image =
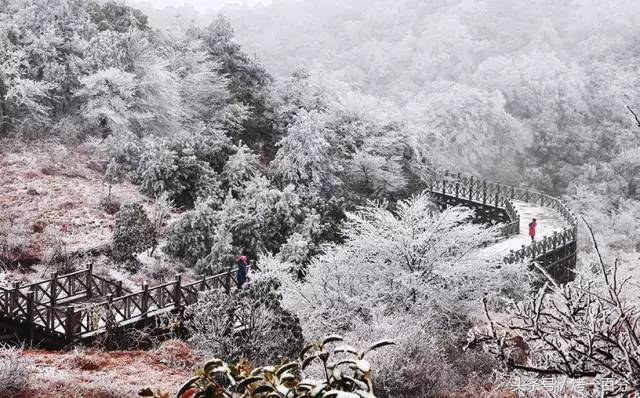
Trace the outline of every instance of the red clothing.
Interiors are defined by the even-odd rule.
[[[536,229],[537,223],[535,222],[531,222],[529,225],[529,236],[534,237],[536,234]]]

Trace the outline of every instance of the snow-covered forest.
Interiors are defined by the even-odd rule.
[[[0,397],[166,397],[510,397],[514,386],[500,381],[526,378],[543,387],[550,377],[593,386],[582,391],[563,386],[566,396],[624,395],[640,386],[640,270],[640,45],[640,3],[631,1],[471,0],[423,1],[278,0],[264,5],[229,5],[216,14],[156,7],[147,3],[74,0],[0,0],[0,288]],[[478,213],[482,206],[444,206],[430,188],[450,173],[509,184],[519,218],[519,234]],[[51,350],[33,327],[11,330],[17,316],[38,317],[39,306],[32,303],[20,315],[20,287],[47,279],[46,295],[31,287],[31,298],[46,300],[44,326],[70,334],[101,329],[98,335]],[[577,260],[562,281],[547,273],[543,258],[524,247],[552,235],[572,239],[570,220],[578,219]],[[105,294],[76,298],[73,283],[90,293],[93,279],[69,278],[68,287],[56,278],[87,270],[98,277]],[[142,314],[133,327],[125,328],[113,315],[122,301]],[[507,190],[491,184],[489,203],[508,216]],[[69,315],[102,300],[105,310],[77,319]],[[168,300],[177,304],[151,321],[144,313]],[[506,264],[502,258],[522,247],[530,260]],[[210,290],[206,278],[225,273],[235,279]],[[202,280],[191,301],[175,293]],[[68,289],[62,304],[52,291]],[[526,190],[527,199],[514,197],[515,189]]]

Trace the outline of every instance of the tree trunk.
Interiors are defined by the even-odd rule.
[[[8,108],[5,97],[6,97],[6,93],[7,89],[4,80],[0,77],[0,137],[6,136],[8,132],[9,122]]]

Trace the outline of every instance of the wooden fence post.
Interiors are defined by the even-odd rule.
[[[120,281],[117,281],[116,290],[116,297],[120,297],[123,296],[123,283],[120,279]]]
[[[19,304],[18,302],[18,298],[20,286],[20,282],[14,282],[13,284],[13,288],[11,292],[10,305],[10,313],[12,313],[17,309]]]
[[[65,333],[67,340],[71,341],[73,340],[76,323],[75,315],[75,311],[74,307],[70,306],[65,309]]]
[[[500,201],[500,185],[498,184],[496,184],[495,197],[495,207],[499,207]]]
[[[30,340],[34,338],[34,324],[35,320],[34,307],[34,291],[30,289],[27,293],[27,309],[26,307],[28,325],[27,323],[27,335]]]
[[[105,314],[105,327],[107,331],[111,330],[114,325],[115,327],[116,321],[115,317],[113,314],[113,298],[112,294],[108,294],[106,295],[107,303],[107,314]]]
[[[232,268],[230,267],[226,273],[225,276],[225,289],[227,294],[230,294],[231,288],[231,276]]]
[[[473,199],[473,190],[474,180],[473,176],[470,176],[469,180],[469,184],[468,199],[471,200]]]
[[[461,175],[459,172],[456,179],[455,188],[455,194],[456,198],[459,198],[459,183],[461,179]]]
[[[176,281],[174,287],[174,307],[176,308],[180,308],[181,304],[181,274],[177,274],[176,277]]]
[[[55,272],[51,274],[50,291],[50,298],[51,296],[50,303],[51,307],[55,307],[55,306],[57,302],[57,294],[58,274],[59,273]]]
[[[143,283],[142,290],[142,297],[141,301],[142,301],[141,305],[142,307],[142,312],[141,316],[145,317],[147,312],[148,312],[149,306],[149,295],[148,284],[146,281]]]
[[[86,297],[92,297],[92,287],[93,277],[92,272],[93,264],[89,264],[87,269],[86,276]]]

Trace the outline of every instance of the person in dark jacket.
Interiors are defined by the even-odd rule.
[[[529,235],[531,238],[532,243],[535,239],[537,223],[535,217],[530,224],[529,222]]]
[[[238,286],[241,287],[243,286],[247,279],[248,269],[248,260],[246,256],[243,255],[239,257],[237,274],[236,274]]]

